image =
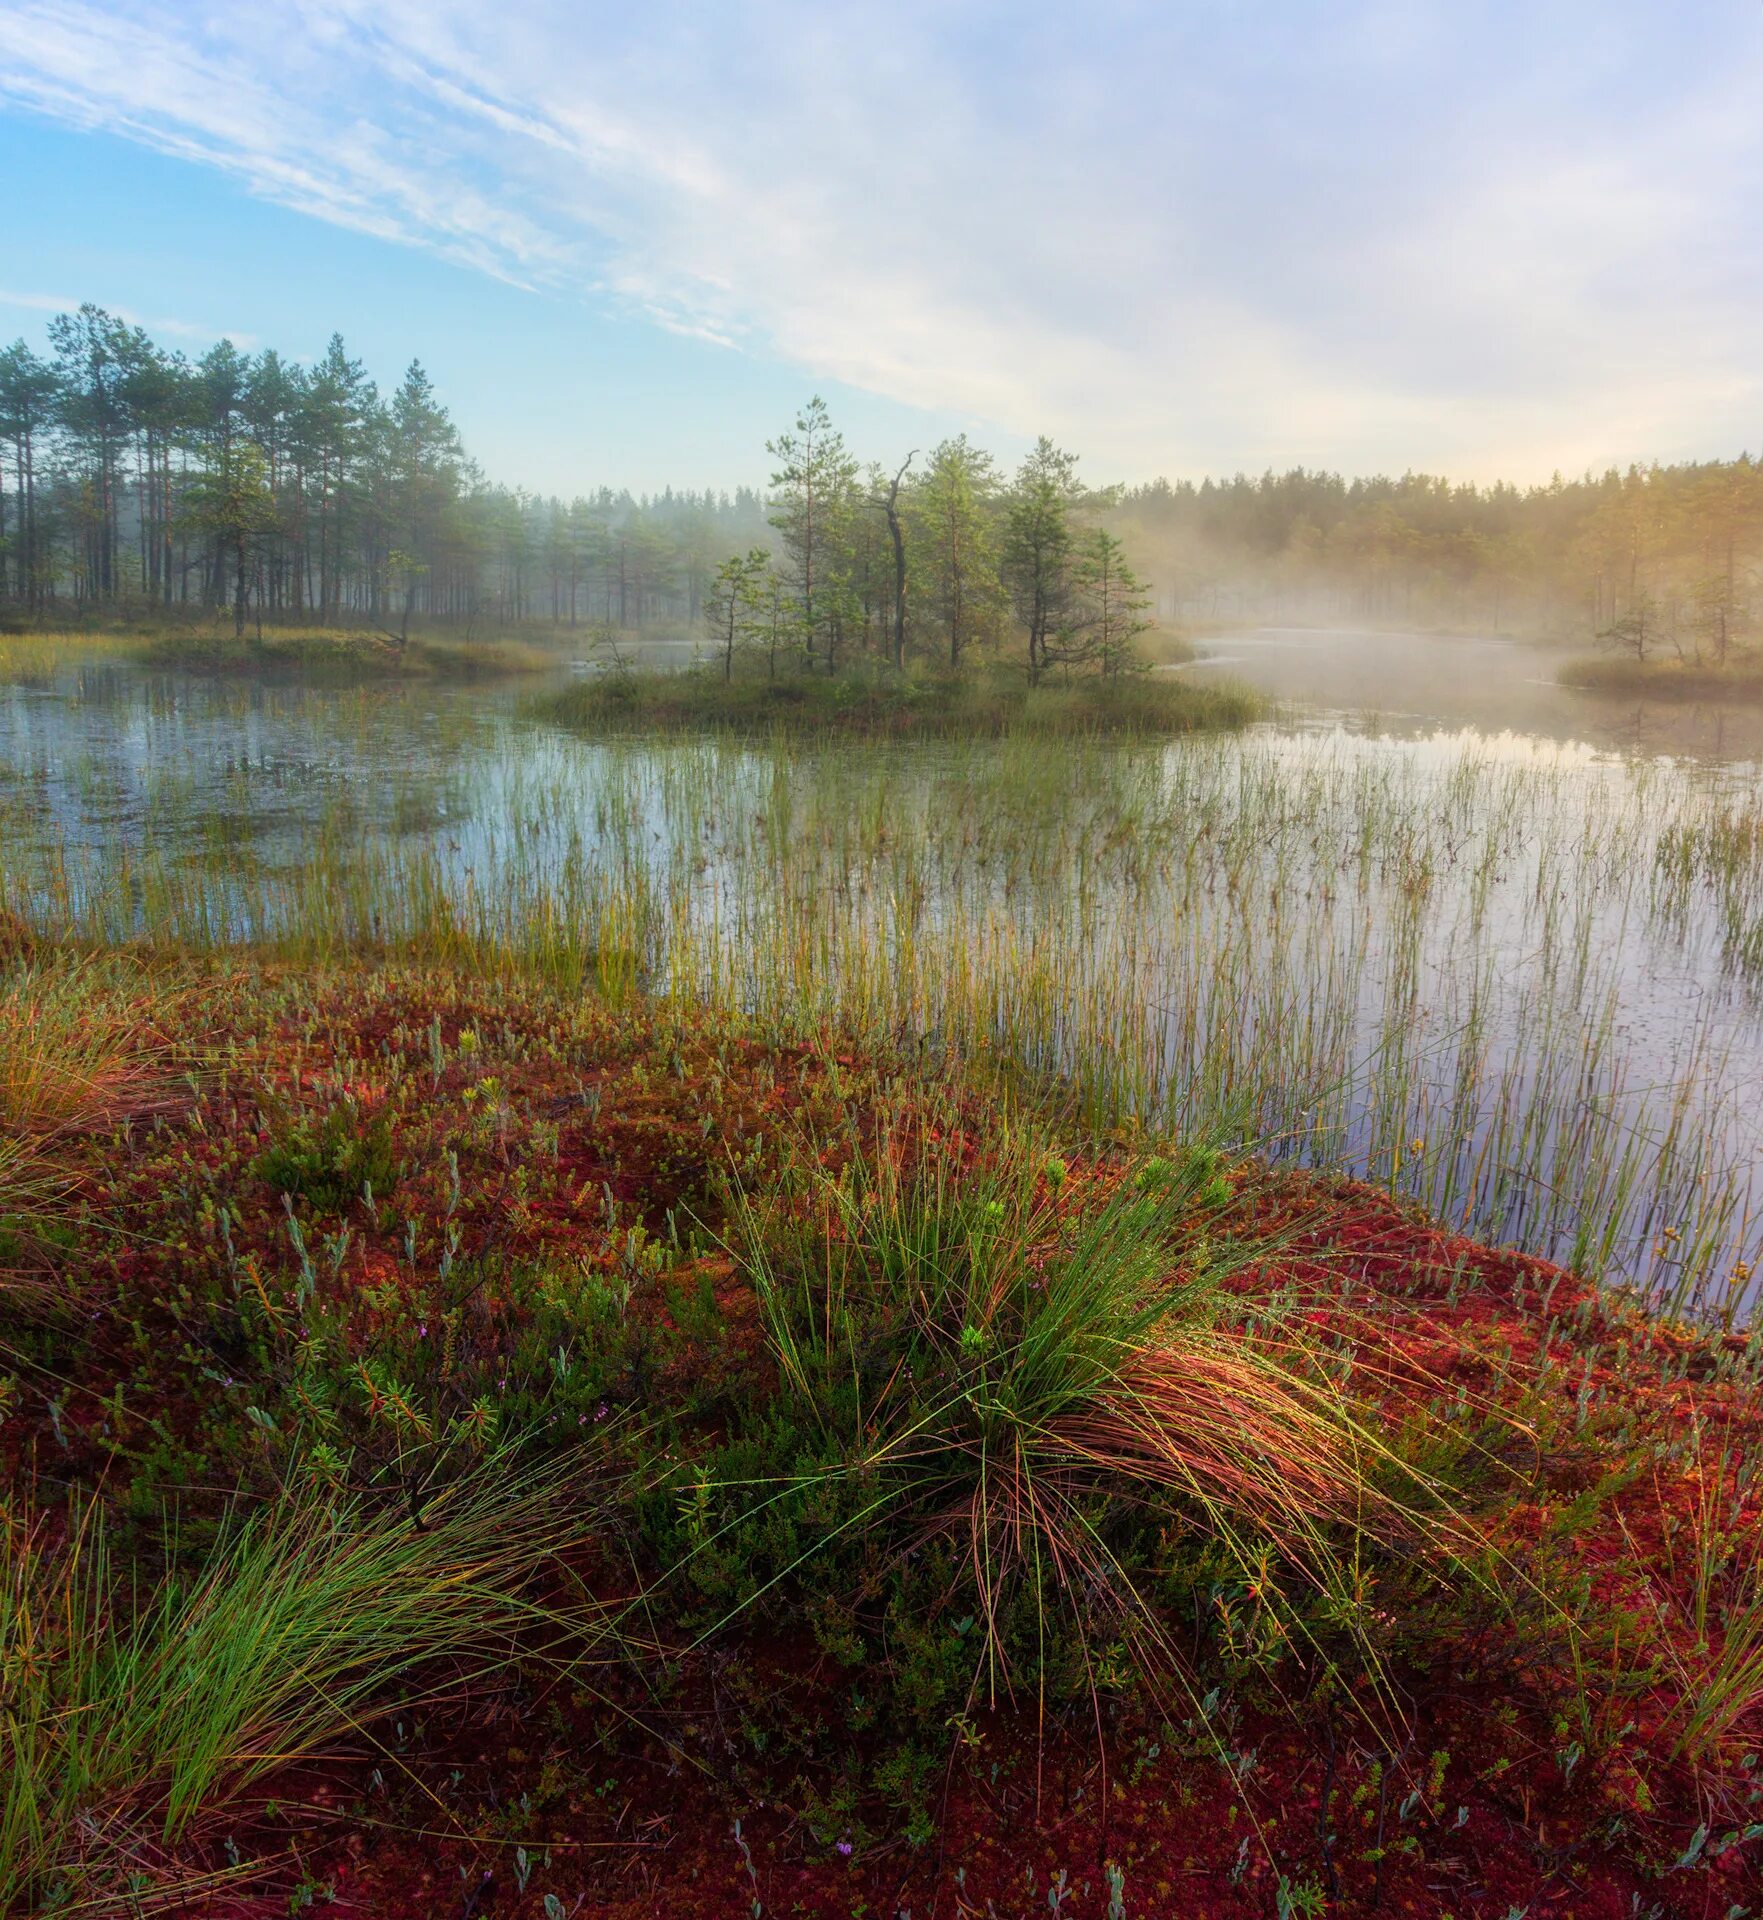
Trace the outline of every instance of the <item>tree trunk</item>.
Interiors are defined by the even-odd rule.
[[[909,454],[894,477],[885,500],[884,507],[893,549],[895,594],[893,654],[896,671],[903,671],[907,621],[906,607],[907,565],[902,526],[898,510],[898,493],[904,476],[916,452]]]

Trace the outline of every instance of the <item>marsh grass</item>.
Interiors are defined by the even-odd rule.
[[[52,1276],[53,1232],[58,1209],[69,1191],[70,1177],[37,1144],[12,1134],[0,1134],[0,1311],[9,1316],[54,1310],[58,1303]]]
[[[1753,803],[1721,809],[1707,818],[1669,829],[1661,838],[1655,858],[1659,887],[1678,923],[1686,921],[1697,898],[1711,902],[1718,913],[1724,954],[1734,970],[1751,979],[1763,979],[1763,812]]]
[[[1681,1689],[1673,1713],[1673,1758],[1685,1758],[1715,1778],[1725,1780],[1753,1747],[1758,1711],[1763,1705],[1763,1574],[1754,1555],[1733,1576],[1739,1589],[1725,1609],[1713,1643],[1702,1642],[1697,1660],[1677,1660]]]
[[[1134,1673],[1150,1688],[1190,1688],[1192,1675],[1156,1589],[1172,1568],[1139,1562],[1127,1542],[1159,1528],[1177,1564],[1206,1562],[1241,1598],[1226,1627],[1271,1666],[1290,1638],[1314,1642],[1321,1616],[1353,1633],[1367,1542],[1401,1535],[1410,1554],[1442,1553],[1451,1523],[1442,1506],[1427,1520],[1414,1470],[1377,1439],[1293,1324],[1265,1315],[1251,1328],[1229,1292],[1232,1278],[1273,1251],[1265,1235],[1234,1240],[1220,1212],[1232,1195],[1208,1149],[1149,1159],[1098,1201],[1065,1195],[1066,1165],[1028,1133],[970,1158],[957,1132],[885,1133],[838,1176],[808,1173],[809,1190],[762,1203],[737,1195],[730,1250],[753,1284],[785,1397],[837,1465],[813,1469],[790,1493],[830,1476],[850,1483],[854,1523],[905,1559],[941,1541],[961,1574],[947,1608],[971,1607],[980,1622],[967,1708],[1017,1693],[1014,1665],[1026,1655],[1043,1690],[1051,1641],[1074,1637],[1093,1693],[1110,1644],[1130,1648]]]
[[[404,644],[372,628],[266,627],[261,640],[249,633],[243,641],[216,630],[173,630],[150,634],[142,641],[142,657],[150,666],[187,668],[199,672],[247,675],[279,672],[368,679],[428,676],[461,678],[540,673],[557,669],[558,654],[525,640],[506,638],[469,639],[449,633],[411,635]]]
[[[161,1106],[168,1096],[173,1048],[157,1024],[174,995],[172,982],[147,978],[125,961],[25,952],[8,967],[0,961],[0,1306],[13,1313],[54,1311],[60,1303],[56,1248],[78,1181],[79,1138]]]
[[[149,1105],[163,1093],[171,1043],[157,1032],[155,1022],[170,997],[163,982],[150,982],[125,963],[119,968],[96,956],[25,963],[0,976],[0,1128],[9,1134],[47,1138],[108,1123]]]
[[[575,1662],[591,1651],[599,1625],[591,1606],[566,1619],[535,1595],[535,1580],[580,1523],[555,1471],[545,1484],[506,1459],[435,1495],[418,1526],[402,1508],[386,1512],[309,1495],[235,1523],[192,1567],[138,1587],[115,1555],[100,1507],[76,1505],[63,1526],[9,1504],[4,1513],[7,1555],[0,1581],[0,1668],[7,1707],[9,1762],[0,1785],[0,1910],[46,1901],[57,1911],[179,1903],[202,1874],[191,1853],[223,1816],[242,1817],[274,1777],[329,1757],[386,1753],[374,1728],[392,1706],[407,1714],[492,1690],[512,1664],[540,1648]]]
[[[1763,1344],[1667,1327],[1566,1277],[1461,1246],[1363,1189],[1287,1180],[1206,1142],[1143,1139],[1101,1095],[1083,1112],[1071,1081],[1020,1088],[1024,1054],[853,1050],[846,1034],[686,1010],[667,981],[619,1011],[570,989],[348,960],[331,969],[190,960],[150,1022],[207,1069],[186,1106],[85,1139],[88,1173],[112,1184],[130,1253],[33,1353],[85,1389],[70,1407],[43,1367],[11,1384],[7,1424],[85,1492],[15,1480],[0,1603],[0,1688],[17,1757],[0,1804],[0,1902],[68,1911],[187,1909],[298,1847],[323,1869],[347,1829],[308,1842],[312,1773],[394,1776],[371,1813],[381,1886],[393,1860],[626,1843],[626,1815],[590,1804],[627,1753],[610,1719],[644,1697],[739,1806],[762,1794],[839,1873],[848,1848],[897,1873],[899,1843],[936,1838],[938,1779],[1011,1767],[1025,1818],[1031,1747],[1065,1765],[1094,1722],[1101,1797],[1139,1768],[1126,1735],[1140,1727],[1236,1812],[1212,1867],[1287,1869],[1339,1730],[1342,1805],[1388,1808],[1404,1887],[1434,1867],[1397,1849],[1450,1836],[1464,1711],[1483,1732],[1460,1790],[1479,1828],[1498,1816],[1483,1768],[1558,1755],[1549,1829],[1650,1858],[1744,1796],[1758,1700],[1754,1400]],[[19,976],[41,1000],[62,968],[99,1004],[152,1004],[140,960],[38,948]],[[785,870],[814,797],[790,761],[738,762],[780,824]],[[1605,1814],[1621,1769],[1655,1770],[1652,1818],[1624,1839]],[[606,793],[604,826],[641,872],[643,790]],[[580,1672],[600,1652],[627,1656],[603,1695]],[[1509,1739],[1476,1696],[1499,1687],[1514,1703]],[[1370,1877],[1339,1848],[1344,1886]]]
[[[1743,1440],[1696,1418],[1672,1452],[1653,1467],[1661,1543],[1656,1575],[1648,1584],[1660,1652],[1674,1687],[1666,1723],[1672,1759],[1686,1761],[1714,1782],[1729,1780],[1754,1741],[1759,1710],[1763,1708],[1763,1518],[1746,1496],[1755,1465]]]
[[[171,617],[158,608],[37,622],[0,635],[0,674],[12,681],[43,682],[73,659],[131,660],[147,668],[179,668],[201,673],[245,677],[256,675],[307,675],[337,681],[432,677],[469,679],[499,675],[523,675],[556,670],[563,656],[558,635],[548,644],[511,634],[468,635],[453,629],[416,630],[401,647],[396,637],[372,626],[274,622],[235,638],[228,617]]]
[[[1629,656],[1603,655],[1577,656],[1563,663],[1556,676],[1563,685],[1591,691],[1667,700],[1722,702],[1763,700],[1763,655],[1752,654],[1734,659],[1725,666],[1663,658],[1641,661]]]
[[[1251,1141],[1276,1160],[1352,1169],[1472,1230],[1637,1286],[1677,1309],[1744,1314],[1759,1246],[1763,1128],[1750,1101],[1763,855],[1740,779],[1465,735],[1420,744],[1264,731],[1171,740],[863,740],[860,749],[718,737],[586,742],[456,713],[421,735],[397,733],[383,704],[346,694],[322,713],[290,706],[285,725],[338,727],[325,758],[216,774],[155,710],[169,741],[152,759],[27,768],[0,808],[0,905],[57,937],[213,949],[250,942],[299,961],[394,953],[477,969],[533,971],[570,986],[707,1001],[801,1033],[835,1025],[859,1038],[991,1057],[1063,1079],[1096,1125],[1136,1122]],[[226,707],[228,730],[257,724]]]

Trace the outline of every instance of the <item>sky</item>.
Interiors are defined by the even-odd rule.
[[[1763,446],[1763,13],[1757,0],[1191,2],[902,0],[882,9],[832,0],[620,0],[0,1],[0,177],[8,180],[8,244],[0,261],[0,339],[41,339],[49,314],[92,299],[194,353],[221,336],[309,360],[338,329],[385,387],[420,356],[488,474],[544,492],[763,483],[765,445],[818,390],[857,451],[890,461],[964,430],[1012,462],[1041,431],[1081,453],[1092,482],[1305,466],[1536,481],[1614,462],[1726,455]]]

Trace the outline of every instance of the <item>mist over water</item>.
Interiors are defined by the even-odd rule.
[[[1680,756],[1717,763],[1763,759],[1763,705],[1650,700],[1575,689],[1556,679],[1572,650],[1528,639],[1360,629],[1269,626],[1193,635],[1197,660],[1177,670],[1204,679],[1233,678],[1314,715],[1405,735],[1467,725],[1489,735],[1521,734],[1630,754]]]

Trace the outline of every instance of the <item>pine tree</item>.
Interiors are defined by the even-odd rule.
[[[704,619],[716,642],[725,682],[732,681],[736,654],[753,644],[765,630],[769,577],[772,572],[770,558],[762,549],[754,549],[744,556],[736,556],[724,561],[714,574],[704,606]]]
[[[9,537],[12,562],[10,584],[0,571],[0,598],[9,590],[33,611],[40,611],[51,583],[49,560],[42,537],[38,495],[40,458],[54,414],[58,385],[56,371],[19,341],[0,353],[0,442],[10,447],[14,479],[16,532]],[[0,536],[5,534],[4,517],[0,511]],[[3,503],[3,479],[0,475],[0,507]]]
[[[794,431],[767,443],[766,450],[779,464],[771,477],[771,523],[781,534],[799,604],[799,625],[810,660],[819,648],[834,671],[841,639],[851,624],[855,601],[851,585],[849,541],[857,466],[831,422],[824,400],[815,395],[795,421]]]
[[[1019,469],[1006,507],[1002,559],[1004,579],[1017,620],[1026,637],[1029,683],[1037,685],[1053,662],[1050,649],[1071,602],[1070,562],[1074,538],[1072,515],[1083,494],[1076,479],[1077,460],[1042,435]]]
[[[959,670],[968,652],[997,642],[1005,610],[1000,574],[995,466],[990,455],[972,446],[963,435],[940,443],[930,454],[928,471],[909,501],[909,516],[914,532],[914,583],[924,617],[940,630],[944,655],[951,673]]]

